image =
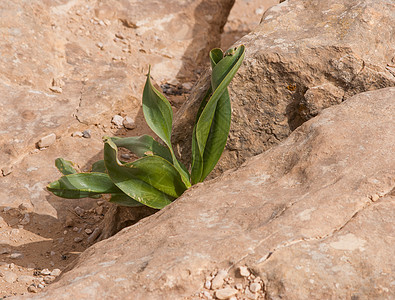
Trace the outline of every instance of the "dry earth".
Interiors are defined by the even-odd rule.
[[[0,3],[1,54],[0,89],[3,96],[0,108],[2,118],[0,122],[0,188],[0,297],[39,292],[56,278],[62,270],[98,239],[103,227],[103,219],[110,207],[105,201],[92,199],[83,201],[58,199],[46,192],[45,185],[58,176],[53,164],[54,159],[61,156],[74,161],[85,171],[101,154],[103,135],[138,135],[151,132],[144,123],[140,108],[141,90],[148,63],[153,64],[153,77],[168,95],[175,111],[185,100],[204,65],[205,51],[215,46],[227,47],[255,27],[266,9],[279,1],[253,1],[237,0],[227,21],[227,9],[211,1],[183,1],[184,5],[173,5],[171,10],[161,6],[150,27],[143,22],[152,13],[136,1],[134,7],[126,1],[121,4],[113,2],[64,0],[60,1],[32,1],[26,6],[18,1]],[[119,128],[110,122],[114,114],[134,118],[134,129]],[[148,209],[141,209],[128,218],[129,222],[120,227],[132,224],[153,211]],[[57,139],[47,147],[38,147],[37,142],[49,134],[55,134]],[[198,43],[208,32],[212,33],[213,39]],[[79,132],[88,131],[90,138],[79,137]],[[222,1],[229,8],[233,1]],[[165,19],[168,12],[175,21]],[[226,20],[224,31],[219,37],[220,30]],[[202,16],[194,12],[203,9]],[[196,28],[195,22],[203,29]]]

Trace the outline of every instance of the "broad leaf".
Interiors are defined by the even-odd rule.
[[[152,84],[150,78],[150,70],[149,70],[143,93],[143,98],[142,103],[143,107],[143,111],[145,119],[150,128],[162,139],[169,148],[171,148],[171,135],[173,114],[172,109],[168,101]]]
[[[157,187],[162,186],[169,181],[169,177],[165,178],[161,178],[163,174],[162,173],[156,174],[152,170],[147,172],[147,169],[142,166],[136,166],[136,162],[141,160],[153,158],[149,156],[128,164],[123,165],[117,158],[117,146],[110,140],[106,140],[104,147],[104,159],[106,168],[111,179],[118,188],[122,190],[125,194],[139,202],[151,207],[160,209],[172,202],[176,197],[167,194],[151,185],[150,183],[155,184]],[[158,157],[163,162],[168,162],[162,158]],[[174,194],[177,193],[174,187]],[[159,182],[154,183],[157,179]]]
[[[156,155],[162,157],[172,163],[172,157],[169,149],[158,142],[148,135],[142,135],[144,136],[122,138],[116,137],[109,138],[114,142],[117,147],[121,147],[125,148],[129,150],[140,158],[145,156],[152,155]]]
[[[133,199],[126,195],[127,194],[121,193],[123,194],[113,194],[110,199],[109,202],[117,204],[123,206],[134,207],[143,206],[143,204]]]
[[[229,53],[222,58],[218,49],[214,49],[210,54],[211,64],[213,68],[212,77],[212,89],[214,92],[201,112],[195,125],[192,142],[192,182],[193,184],[204,180],[207,175],[212,171],[219,159],[224,149],[229,131],[231,114],[229,94],[228,95],[227,87],[240,66],[244,57],[245,48],[243,45]]]
[[[75,168],[75,164],[73,162],[65,160],[62,158],[57,158],[55,161],[55,165],[60,172],[64,175],[74,174],[78,172],[77,171]]]
[[[77,174],[72,174],[61,177],[60,179],[51,183],[47,187],[47,189],[56,195],[60,197],[72,199],[83,198],[101,194],[117,194],[122,193],[117,186],[116,187],[107,174],[101,173],[75,173]]]

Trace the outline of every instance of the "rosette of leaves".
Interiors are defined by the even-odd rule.
[[[143,93],[143,111],[145,119],[148,125],[163,142],[159,143],[152,137],[147,135],[123,138],[115,137],[104,137],[104,159],[93,164],[90,172],[79,173],[72,162],[59,158],[55,162],[56,167],[64,176],[48,185],[47,189],[55,195],[65,198],[74,198],[97,197],[103,194],[111,194],[110,202],[125,206],[137,206],[144,205],[159,209],[163,208],[177,198],[192,185],[204,180],[216,165],[224,149],[229,132],[231,120],[231,106],[227,87],[239,68],[243,60],[246,48],[242,45],[223,53],[221,49],[214,49],[210,51],[210,58],[212,70],[211,87],[202,101],[198,112],[193,130],[192,145],[192,163],[189,171],[175,156],[171,142],[171,136],[173,116],[172,109],[167,99],[152,85],[149,71]],[[139,159],[126,163],[118,160],[118,147],[124,147],[136,155]]]

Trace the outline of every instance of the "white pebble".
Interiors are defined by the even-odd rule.
[[[211,281],[210,280],[206,280],[204,286],[204,288],[209,289],[211,288]]]
[[[216,275],[212,281],[211,287],[212,289],[216,289],[221,288],[224,282],[225,277],[227,276],[227,271],[223,270],[220,270]]]
[[[259,291],[260,289],[261,291],[261,285],[258,283],[254,282],[250,284],[249,288],[251,292],[255,293]]]
[[[134,129],[136,127],[134,119],[128,116],[126,116],[123,121],[123,126],[128,129]]]
[[[237,294],[238,291],[236,289],[229,287],[225,287],[225,288],[218,290],[215,292],[215,296],[219,299],[228,299],[233,296]]]
[[[46,275],[44,276],[49,275],[50,275],[51,272],[47,269],[43,269],[42,271],[41,269],[41,273],[40,271],[41,275]]]
[[[118,115],[114,115],[111,121],[111,122],[119,128],[122,128],[123,126],[123,122],[124,118],[122,116]]]
[[[59,269],[53,269],[51,273],[50,274],[50,275],[55,276],[59,276],[61,274],[61,270]]]
[[[246,266],[240,266],[239,269],[240,275],[244,277],[248,277],[250,274],[250,272]]]
[[[72,137],[83,137],[83,133],[81,131],[77,131],[73,133],[72,132]]]
[[[38,143],[39,148],[43,148],[48,147],[56,142],[56,137],[55,133],[52,133],[40,139],[40,141]]]

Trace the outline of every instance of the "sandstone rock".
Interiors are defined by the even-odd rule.
[[[385,68],[395,54],[395,27],[387,24],[394,24],[393,4],[385,0],[370,0],[302,1],[286,1],[267,10],[262,18],[261,24],[236,44],[246,44],[246,57],[244,62],[229,87],[232,104],[232,124],[226,149],[212,177],[216,176],[225,170],[241,164],[247,158],[263,152],[286,138],[292,131],[324,108],[341,102],[357,93],[395,85],[395,77]],[[192,91],[190,98],[180,109],[175,117],[173,143],[183,161],[188,165],[190,157],[190,145],[192,129],[200,102],[209,85],[209,75],[205,74]]]
[[[243,266],[239,267],[239,272],[242,277],[248,277],[250,274],[250,272],[246,266]]]
[[[245,265],[263,280],[267,299],[323,299],[328,297],[369,298],[391,299],[395,297],[391,284],[394,280],[392,270],[395,265],[391,235],[394,231],[395,179],[395,158],[393,154],[394,137],[395,87],[356,95],[339,105],[327,109],[295,130],[288,139],[265,153],[250,159],[238,170],[230,170],[218,178],[195,186],[168,207],[86,250],[58,282],[49,286],[45,293],[37,296],[41,299],[69,298],[92,299],[111,297],[124,298],[133,293],[134,299],[181,299],[190,297],[201,291],[206,275],[217,269],[227,269],[230,276],[236,276],[237,265]],[[382,195],[373,203],[371,195]]]
[[[227,288],[220,289],[215,292],[215,296],[219,299],[228,299],[237,294],[238,291],[236,289],[229,287],[225,287]]]
[[[216,289],[221,288],[224,283],[224,280],[225,278],[228,274],[226,270],[219,270],[218,272],[212,281],[211,287],[212,289]]]
[[[38,143],[38,147],[41,148],[49,147],[50,146],[56,142],[56,134],[52,133],[40,139],[40,141]]]
[[[13,283],[17,280],[18,276],[14,272],[8,271],[2,271],[1,277],[3,277],[4,281],[6,281],[8,283]]]
[[[134,119],[128,116],[126,116],[123,121],[123,126],[128,129],[134,129],[136,126]]]

